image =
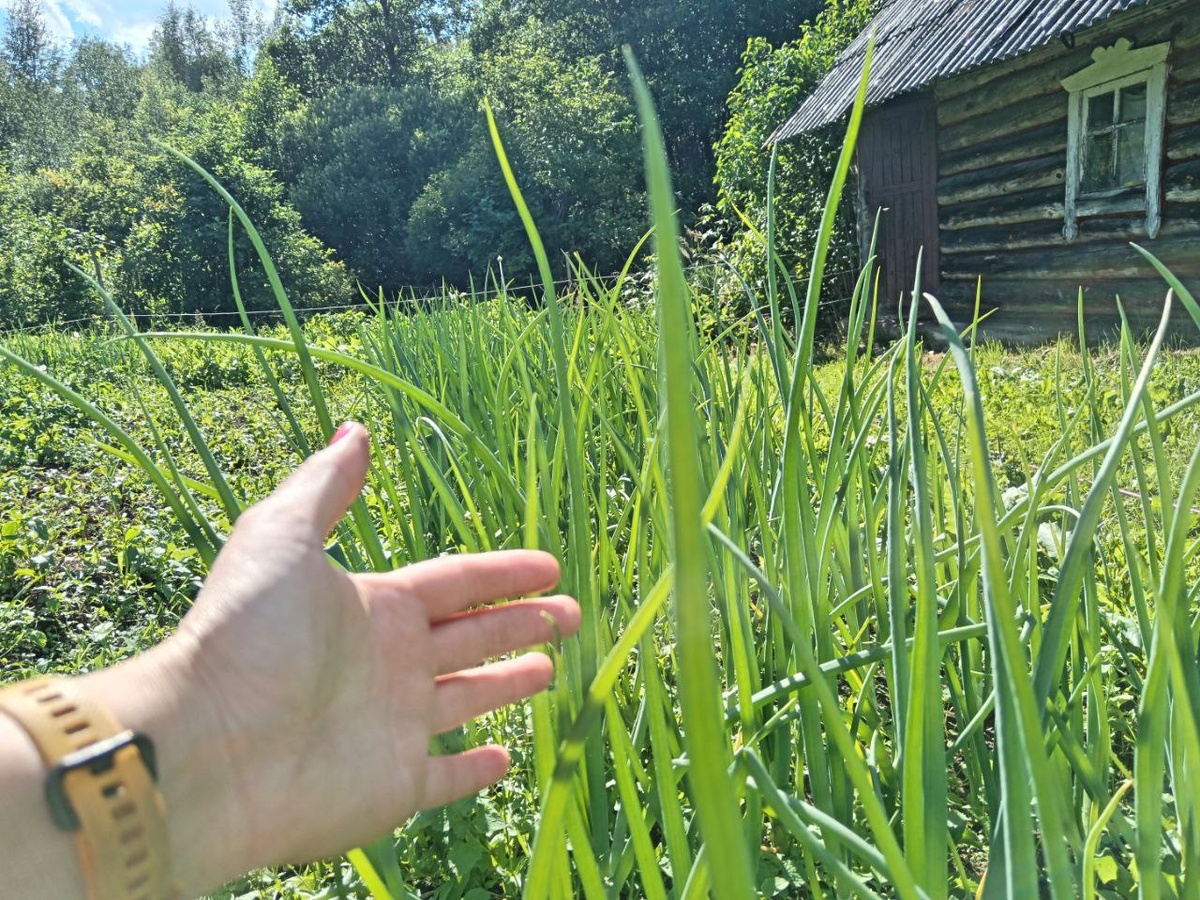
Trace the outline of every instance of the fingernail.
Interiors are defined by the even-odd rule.
[[[344,423],[338,428],[329,441],[329,446],[333,445],[350,433],[354,427],[354,423],[349,421]]]

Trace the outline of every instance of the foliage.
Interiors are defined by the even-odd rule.
[[[85,38],[77,42],[63,72],[62,89],[67,96],[73,96],[91,120],[86,124],[88,128],[102,128],[118,122],[127,122],[134,116],[142,91],[141,72],[137,63],[128,50],[95,38]]]
[[[344,304],[353,298],[344,270],[315,239],[303,231],[297,212],[287,203],[281,183],[241,148],[241,139],[253,126],[239,115],[240,110],[216,102],[198,110],[189,103],[185,86],[144,73],[132,108],[125,113],[134,124],[133,133],[98,111],[90,127],[75,139],[70,154],[61,164],[13,174],[0,185],[4,253],[0,253],[0,305],[10,326],[85,318],[100,311],[100,301],[70,266],[95,274],[136,313],[167,314],[233,312],[227,258],[227,210],[191,171],[148,140],[158,139],[184,148],[216,169],[260,220],[269,246],[290,278],[297,306]],[[127,73],[125,57],[104,44],[81,44],[67,69],[101,110],[129,104],[134,95],[130,87],[102,77],[100,90],[87,71]],[[248,241],[238,240],[235,255],[246,302],[253,309],[272,303]]]
[[[636,201],[636,142],[632,120],[612,79],[594,57],[567,64],[537,44],[515,42],[503,53],[473,59],[449,47],[426,59],[427,72],[404,88],[341,85],[289,117],[281,142],[282,173],[297,209],[319,238],[335,248],[367,289],[396,292],[408,285],[467,284],[472,275],[481,276],[502,256],[507,274],[526,280],[532,262],[486,142],[478,98],[488,95],[522,151],[518,165],[529,177],[531,202],[544,223],[555,260],[578,250],[592,264],[606,269],[618,266],[641,224]]]
[[[319,238],[334,248],[371,291],[381,286],[392,292],[430,276],[423,268],[431,263],[408,248],[409,223],[415,201],[433,176],[470,147],[476,110],[473,98],[416,84],[403,88],[341,86],[308,106],[302,115],[291,118],[280,149],[295,206]],[[441,270],[450,278],[461,275],[461,268]]]
[[[584,636],[557,649],[560,677],[552,693],[448,737],[448,746],[493,739],[514,743],[518,772],[480,799],[419,817],[399,838],[372,846],[369,860],[395,894],[682,897],[701,886],[745,897],[746,884],[730,886],[730,854],[744,850],[755,889],[765,897],[848,892],[864,897],[973,896],[986,881],[998,895],[1074,897],[1086,879],[1124,893],[1161,880],[1184,896],[1197,876],[1190,820],[1196,803],[1183,763],[1194,736],[1191,722],[1167,723],[1165,711],[1190,705],[1195,654],[1170,651],[1194,640],[1191,610],[1200,573],[1194,428],[1200,425],[1200,362],[1195,354],[1124,342],[1099,353],[1065,344],[1021,355],[987,347],[966,350],[952,330],[944,333],[954,355],[923,354],[914,331],[889,348],[871,342],[874,297],[857,292],[841,360],[816,366],[812,293],[796,334],[771,317],[735,339],[687,337],[685,292],[674,291],[675,319],[664,332],[653,309],[623,303],[623,287],[580,274],[574,295],[459,299],[325,320],[257,336],[205,331],[152,345],[186,395],[201,438],[184,439],[162,391],[127,344],[58,335],[19,339],[2,352],[29,377],[0,380],[11,409],[68,434],[102,435],[100,420],[67,409],[67,381],[88,391],[149,454],[136,479],[184,472],[158,485],[185,527],[225,528],[226,514],[214,507],[213,472],[228,480],[238,506],[262,495],[299,455],[325,438],[335,414],[363,419],[375,437],[363,515],[340,528],[333,551],[350,566],[386,568],[445,552],[539,545],[564,558],[565,588],[584,602]],[[42,610],[63,568],[39,562],[53,528],[9,513],[0,572],[18,596],[2,608],[21,641],[10,653],[18,668],[87,665],[99,641],[134,631],[136,647],[187,601],[153,587],[122,616],[86,620],[87,633],[55,624],[78,621],[80,602]],[[148,536],[152,573],[192,571],[178,538],[161,530]],[[685,699],[680,667],[701,662],[718,683]],[[33,461],[48,449],[25,427],[3,439]],[[712,576],[668,602],[681,568]],[[660,156],[653,180],[660,217],[671,205]],[[735,802],[700,809],[724,773]],[[348,890],[344,868],[321,868],[329,896]],[[286,873],[247,882],[298,890],[305,877]],[[76,473],[95,462],[73,452],[53,463]],[[25,471],[3,490],[22,499],[36,474]],[[158,443],[132,396],[142,397],[165,439]],[[1152,792],[1124,800],[1130,776]],[[708,725],[679,707],[700,699]],[[730,836],[714,844],[714,809]],[[694,438],[667,434],[684,416]]]
[[[789,39],[821,9],[821,0],[778,3],[744,0],[680,4],[671,0],[618,0],[604,4],[581,0],[482,0],[467,38],[476,54],[504,52],[515,36],[532,30],[544,46],[570,60],[599,54],[610,72],[624,73],[617,49],[628,44],[642,67],[660,106],[666,144],[683,210],[689,215],[713,197],[714,144],[720,136],[726,97],[736,82],[735,72],[748,38],[761,37],[774,43]]]
[[[785,267],[804,278],[803,263],[817,233],[841,138],[837,124],[768,148],[767,139],[799,106],[829,70],[845,46],[863,29],[878,4],[877,0],[830,0],[827,9],[803,30],[799,38],[776,47],[762,39],[751,39],[743,57],[738,83],[728,97],[728,119],[716,150],[717,209],[725,226],[719,248],[748,280],[760,285],[765,277],[765,256],[762,242],[767,230],[767,187],[772,149],[777,153],[774,206],[777,251]],[[852,271],[857,267],[858,241],[855,218],[847,196],[835,228],[829,267],[834,272]],[[745,215],[752,227],[741,225],[739,215]]]
[[[264,44],[263,52],[289,83],[297,87],[306,97],[314,98],[339,85],[376,85],[397,88],[405,84],[423,43],[422,29],[427,15],[440,5],[427,0],[285,0],[281,25]]]
[[[0,164],[34,186],[7,192],[19,220],[43,216],[54,228],[26,239],[40,247],[0,263],[10,274],[38,259],[51,268],[3,290],[25,298],[58,279],[53,270],[84,259],[139,312],[232,312],[221,265],[221,223],[204,218],[213,209],[152,146],[162,140],[206,161],[254,209],[275,254],[292,267],[300,303],[355,297],[333,260],[370,295],[432,290],[446,282],[462,288],[502,271],[516,283],[528,282],[533,265],[499,181],[487,144],[480,104],[487,97],[515,151],[515,161],[559,275],[568,275],[573,254],[600,271],[614,271],[642,229],[633,118],[615,49],[631,43],[663,103],[665,136],[686,218],[713,195],[714,143],[747,37],[786,40],[819,8],[818,0],[779,4],[756,0],[697,4],[515,0],[288,0],[268,29],[252,0],[232,0],[226,19],[209,19],[184,2],[166,1],[144,60],[95,37],[61,49],[52,44],[36,2],[21,0],[9,17],[0,74]],[[263,297],[241,246],[238,261],[254,303]],[[27,307],[27,322],[75,303],[42,301]],[[94,208],[82,216],[67,192],[82,191]]]
[[[60,61],[50,30],[42,14],[40,4],[34,0],[14,0],[7,5],[5,24],[0,39],[0,61],[8,75],[25,84],[52,84]]]
[[[618,268],[643,225],[638,209],[639,188],[636,182],[636,138],[631,114],[598,58],[581,59],[569,65],[536,44],[515,44],[505,53],[481,57],[480,87],[498,113],[509,144],[519,149],[513,164],[527,186],[528,200],[560,273],[563,259],[579,253],[588,265],[607,272]],[[528,283],[533,277],[533,260],[481,129],[471,129],[468,148],[455,165],[426,182],[407,222],[410,257],[425,282],[440,275],[460,284],[469,273],[484,271],[499,255],[508,274]]]
[[[42,212],[37,201],[42,183],[40,179],[26,175],[9,175],[0,168],[0,246],[5,249],[0,255],[0,319],[9,327],[22,327],[48,321],[73,321],[99,313],[99,300],[90,294],[82,281],[68,266],[91,266],[86,254],[65,221],[53,211]]]
[[[176,82],[195,95],[207,90],[218,90],[240,72],[233,59],[204,18],[190,6],[180,9],[173,0],[169,0],[158,22],[150,45],[150,65],[161,77]]]

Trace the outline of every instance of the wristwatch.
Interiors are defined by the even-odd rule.
[[[8,714],[30,735],[48,769],[45,782],[46,799],[55,825],[74,836],[89,900],[165,900],[178,894],[171,880],[170,848],[165,805],[157,784],[157,772],[153,742],[145,734],[124,729],[104,707],[87,696],[68,678],[46,678],[23,682],[0,690],[0,711]]]

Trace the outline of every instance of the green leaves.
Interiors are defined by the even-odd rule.
[[[678,683],[683,733],[690,763],[689,784],[710,862],[713,895],[731,900],[753,895],[753,877],[729,769],[732,755],[720,704],[721,687],[712,650],[711,605],[709,598],[709,555],[701,513],[705,493],[695,449],[698,437],[692,384],[697,342],[689,294],[679,253],[675,204],[663,141],[649,92],[630,51],[625,51],[642,122],[646,180],[655,238],[658,281],[659,361],[664,394],[662,414],[666,425],[665,468],[671,514],[672,559],[675,572],[675,617],[678,640]]]
[[[400,843],[386,837],[352,859],[374,897],[429,893],[453,866],[461,895],[704,897],[753,897],[756,892],[921,899],[956,895],[1069,897],[1103,879],[1158,898],[1200,876],[1199,808],[1187,777],[1200,765],[1200,676],[1194,656],[1200,478],[1195,357],[1173,354],[1170,373],[1157,373],[1162,336],[1140,351],[1129,337],[1110,358],[1067,348],[1028,357],[965,344],[932,298],[950,356],[923,353],[914,304],[904,341],[874,347],[872,271],[858,279],[839,361],[818,362],[815,317],[865,94],[861,92],[823,209],[804,294],[777,261],[778,224],[769,208],[763,260],[773,265],[757,333],[731,327],[702,339],[695,321],[715,314],[684,282],[671,179],[648,91],[630,62],[643,128],[657,274],[655,308],[627,304],[627,294],[576,263],[572,293],[559,292],[538,224],[500,139],[503,119],[487,118],[494,152],[543,285],[525,295],[448,297],[420,304],[378,304],[373,315],[300,321],[263,236],[230,192],[212,184],[231,211],[222,235],[245,334],[140,335],[117,313],[128,340],[90,345],[96,358],[78,362],[80,338],[16,338],[0,355],[40,387],[4,393],[5,443],[44,462],[36,425],[93,429],[90,445],[142,470],[205,561],[218,547],[221,522],[264,488],[256,478],[317,446],[344,415],[368,422],[375,456],[366,491],[328,551],[340,565],[382,569],[440,553],[505,546],[544,546],[564,558],[564,588],[579,595],[585,614],[580,638],[549,648],[559,669],[555,687],[530,705],[469,726],[461,739],[512,744],[517,773],[464,813],[422,815]],[[5,573],[18,598],[0,611],[27,648],[50,643],[47,617],[71,606],[56,595],[32,607],[61,558],[32,520],[2,512],[1,541],[28,556]],[[239,242],[253,249],[284,325],[257,334],[244,307]],[[176,558],[178,548],[133,527],[117,555],[121,577],[134,577],[150,555]],[[82,396],[115,368],[131,372],[130,398],[116,411]],[[99,648],[119,643],[119,629],[96,615],[80,633]],[[230,381],[243,391],[236,403],[207,400]],[[792,334],[778,313],[790,310],[800,321]],[[64,451],[55,464],[78,465],[79,454]]]

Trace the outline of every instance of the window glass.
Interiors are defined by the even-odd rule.
[[[1081,222],[1094,217],[1135,213],[1144,208],[1146,236],[1157,238],[1163,221],[1162,172],[1164,161],[1163,145],[1168,81],[1167,62],[1172,45],[1164,43],[1135,47],[1131,39],[1120,37],[1112,46],[1097,48],[1092,54],[1093,63],[1063,78],[1062,85],[1069,93],[1067,162],[1063,236],[1070,242],[1079,236]]]
[[[1121,108],[1118,122],[1132,122],[1144,120],[1146,116],[1146,83],[1140,83],[1120,90],[1120,104]]]
[[[1081,189],[1086,192],[1106,189],[1113,186],[1113,137],[1111,131],[1088,136],[1084,150],[1085,155]]]
[[[1095,131],[1110,127],[1113,120],[1115,92],[1096,95],[1089,98],[1087,118],[1088,122],[1088,131]]]
[[[1115,177],[1116,186],[1127,186],[1145,183],[1145,146],[1144,126],[1120,128],[1117,133],[1117,155]]]
[[[1146,82],[1139,82],[1115,90],[1093,95],[1087,99],[1083,146],[1084,156],[1080,189],[1084,193],[1111,190],[1145,183],[1145,151]]]

